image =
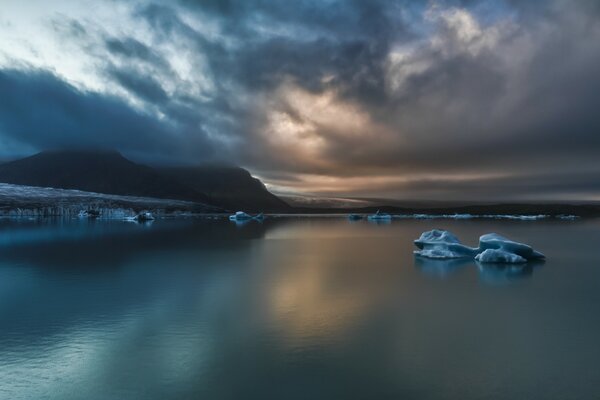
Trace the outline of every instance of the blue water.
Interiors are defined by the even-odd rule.
[[[519,399],[591,399],[600,396],[600,221],[397,221],[383,225],[329,218],[281,218],[239,225],[225,220],[160,220],[150,225],[116,222],[0,220],[0,399]],[[412,257],[412,240],[433,227],[450,229],[468,244],[475,245],[479,235],[492,231],[529,244],[547,254],[547,262],[518,269],[479,266],[471,262],[423,262]]]

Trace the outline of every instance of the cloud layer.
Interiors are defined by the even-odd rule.
[[[600,153],[600,121],[595,112],[600,95],[600,7],[593,0],[511,1],[304,1],[225,0],[166,2],[100,2],[95,10],[87,10],[75,1],[61,1],[12,6],[0,11],[0,34],[8,39],[0,43],[0,138],[4,157],[55,147],[113,147],[145,162],[188,164],[219,159],[248,167],[277,189],[340,196],[481,200],[599,199]]]

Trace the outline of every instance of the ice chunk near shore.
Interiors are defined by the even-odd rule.
[[[514,257],[507,257],[507,255],[502,253],[511,253],[527,261],[546,258],[543,254],[534,250],[531,246],[510,240],[496,233],[490,233],[481,236],[479,242],[479,253],[477,260],[481,262],[508,262],[513,263],[524,262]],[[494,252],[485,252],[488,250],[499,250]],[[496,259],[499,261],[492,261]]]
[[[421,250],[414,251],[414,254],[424,257],[435,259],[445,259],[474,257],[477,253],[477,249],[471,248],[462,244],[458,238],[449,231],[435,229],[421,234],[420,238],[414,241],[415,246]]]

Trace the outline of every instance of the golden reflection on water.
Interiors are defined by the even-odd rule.
[[[345,288],[335,289],[337,277],[337,268],[329,263],[330,258],[320,258],[313,254],[309,254],[304,257],[298,259],[286,268],[283,274],[272,287],[270,294],[270,299],[272,318],[278,321],[278,325],[284,328],[286,332],[285,337],[293,341],[306,338],[334,336],[340,333],[370,306],[374,299]]]
[[[384,303],[389,296],[394,293],[394,280],[390,279],[389,270],[395,267],[388,257],[384,258],[372,250],[374,241],[380,242],[380,233],[368,225],[349,230],[346,221],[333,224],[328,220],[324,226],[312,223],[300,228],[296,225],[294,231],[275,230],[267,235],[281,247],[282,241],[286,242],[285,251],[273,252],[271,265],[275,265],[272,282],[269,286],[267,302],[272,323],[284,332],[282,336],[291,345],[310,340],[340,340],[345,331],[362,322],[377,305]],[[379,245],[393,247],[396,241],[388,239]]]

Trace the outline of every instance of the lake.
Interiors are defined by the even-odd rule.
[[[598,396],[600,384],[600,220],[557,221],[437,220],[398,220],[385,225],[339,218],[273,218],[241,225],[225,220],[158,220],[149,225],[112,221],[0,220],[0,399],[312,399],[588,399]],[[468,245],[476,245],[479,236],[492,231],[532,245],[547,255],[547,262],[520,268],[483,267],[472,262],[415,260],[412,241],[424,231],[437,227],[451,230]]]

